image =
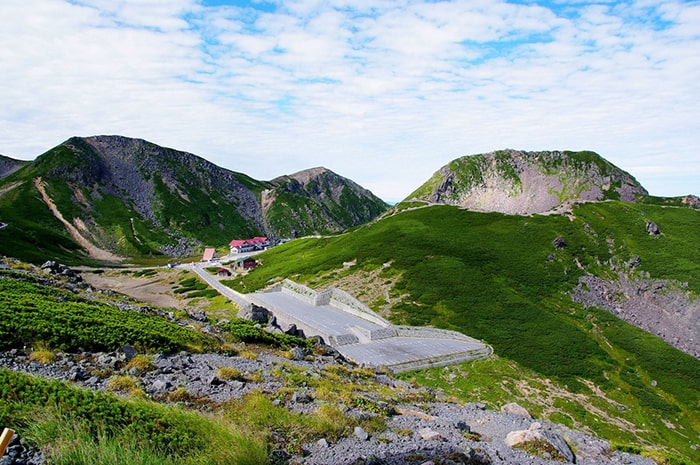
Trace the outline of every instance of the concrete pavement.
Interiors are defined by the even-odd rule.
[[[289,325],[294,324],[308,337],[319,336],[341,353],[345,358],[364,366],[383,367],[398,372],[450,364],[485,357],[491,353],[491,348],[479,341],[460,333],[433,328],[400,326],[393,325],[345,292],[335,289],[318,292],[288,280],[270,290],[247,294],[241,294],[223,285],[199,263],[186,265],[214,289],[237,304],[241,308],[254,304],[265,308],[273,314],[279,322]]]

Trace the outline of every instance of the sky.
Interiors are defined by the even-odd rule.
[[[636,177],[654,196],[700,195],[700,1],[471,0],[467,1],[347,0],[1,0],[0,15],[0,154],[29,161],[72,136],[114,134],[145,139],[160,145],[194,153],[218,165],[263,180],[321,165],[364,186],[386,201],[402,200],[445,164],[458,157],[509,148],[523,150],[593,150]]]

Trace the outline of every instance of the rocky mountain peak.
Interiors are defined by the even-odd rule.
[[[304,185],[306,185],[312,180],[327,174],[331,174],[337,177],[337,175],[331,171],[324,167],[315,167],[309,169],[303,170],[290,175],[289,176]]]
[[[462,157],[454,160],[441,168],[424,184],[406,199],[453,205],[477,211],[492,211],[513,214],[525,214],[542,213],[566,207],[574,202],[614,199],[631,202],[639,195],[647,195],[647,191],[632,176],[593,152],[567,152],[553,151],[531,152],[508,149],[488,153]]]

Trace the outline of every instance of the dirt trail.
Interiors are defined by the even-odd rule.
[[[90,257],[99,260],[114,262],[121,262],[124,258],[103,249],[99,248],[86,239],[75,226],[65,219],[45,190],[45,185],[40,177],[34,178],[34,184],[39,193],[51,212],[66,228],[73,239],[87,251]]]

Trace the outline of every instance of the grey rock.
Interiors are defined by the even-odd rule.
[[[287,463],[291,459],[291,455],[285,451],[281,449],[275,449],[270,454],[270,461],[271,465],[283,465]]]
[[[167,392],[170,388],[172,386],[170,382],[166,380],[164,380],[158,379],[151,384],[150,391],[157,394],[163,394]]]
[[[517,403],[513,402],[505,405],[500,408],[501,413],[512,414],[526,417],[531,419],[531,416],[528,411]]]
[[[358,426],[357,425],[354,429],[354,436],[360,440],[362,441],[366,441],[369,439],[369,435],[362,427]]]
[[[290,354],[293,360],[300,361],[305,359],[305,355],[304,352],[301,348],[297,347],[293,347],[290,351]]]
[[[647,234],[654,236],[657,236],[661,234],[660,230],[657,224],[652,221],[648,220],[647,219],[645,227]]]
[[[267,324],[270,317],[270,312],[266,308],[253,304],[249,305],[251,306],[241,307],[238,313],[238,317],[262,324]]]
[[[308,394],[304,393],[294,392],[292,396],[292,402],[295,403],[307,404],[313,401],[311,398]]]
[[[133,359],[138,353],[136,349],[132,346],[128,345],[125,345],[120,348],[120,350],[124,355],[126,360],[129,361]]]
[[[428,427],[422,428],[418,431],[419,436],[423,439],[427,441],[441,441],[445,439],[439,432],[435,431]]]
[[[567,462],[571,463],[575,463],[575,456],[566,442],[562,437],[553,431],[545,430],[540,422],[535,422],[526,430],[521,430],[511,431],[506,437],[504,442],[507,446],[512,447],[531,442],[543,441],[549,444],[564,457]]]

